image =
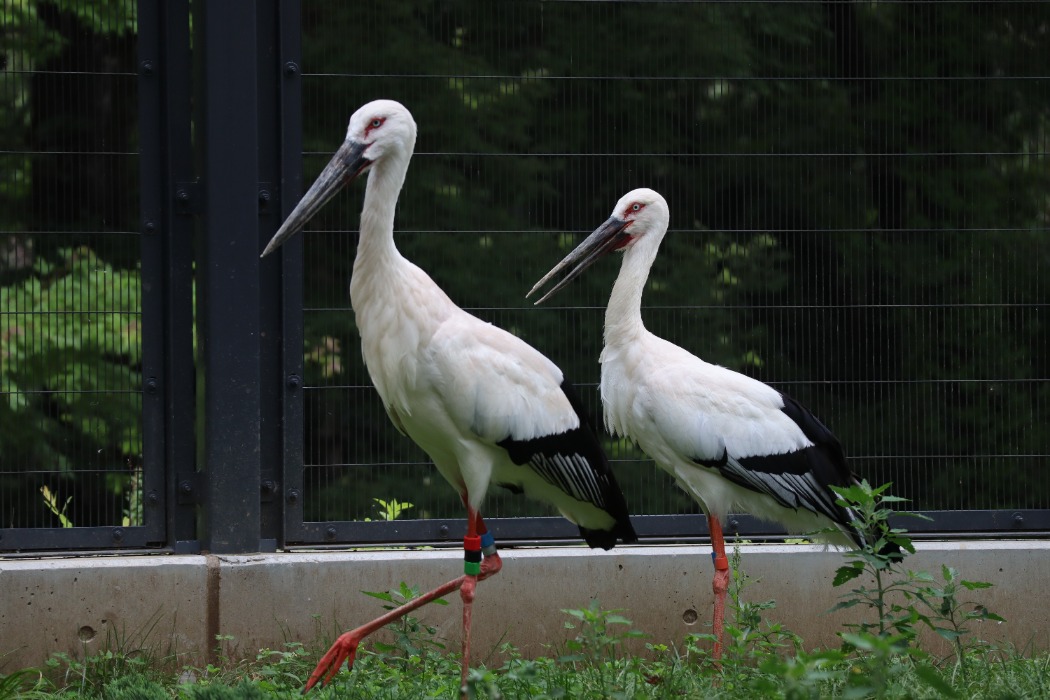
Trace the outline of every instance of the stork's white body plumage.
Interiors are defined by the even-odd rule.
[[[742,374],[706,362],[682,348],[647,331],[641,317],[641,300],[649,272],[669,223],[667,202],[656,192],[643,188],[628,193],[618,202],[612,216],[533,287],[530,295],[563,269],[571,269],[539,302],[556,292],[601,257],[615,250],[624,252],[621,269],[613,287],[605,317],[605,343],[601,356],[601,393],[607,427],[612,433],[630,438],[696,500],[707,514],[715,553],[715,635],[720,640],[728,568],[720,524],[731,511],[748,513],[779,523],[792,532],[830,531],[819,536],[841,546],[864,545],[863,535],[853,526],[854,514],[837,504],[831,486],[847,486],[854,482],[837,439],[813,414],[785,394]],[[717,641],[714,652],[717,659],[721,646]]]
[[[789,397],[767,385],[729,369],[709,363],[644,328],[640,304],[650,269],[669,224],[669,210],[662,196],[643,187],[622,197],[610,219],[534,287],[533,292],[564,267],[585,258],[543,298],[555,292],[598,258],[616,249],[623,252],[622,264],[607,306],[601,364],[601,392],[607,426],[612,433],[632,439],[700,503],[706,513],[722,521],[730,511],[745,512],[779,523],[796,532],[808,532],[835,525],[842,536],[829,536],[837,544],[859,543],[860,534],[851,528],[852,514],[837,505],[828,485],[847,485],[853,482],[838,441],[813,414]]]
[[[330,679],[345,658],[351,663],[361,638],[417,606],[459,588],[464,604],[463,680],[469,663],[470,612],[475,582],[499,571],[500,559],[477,511],[491,483],[551,504],[576,525],[589,545],[610,548],[618,541],[637,541],[628,518],[626,504],[591,425],[558,367],[524,341],[463,311],[418,267],[402,256],[393,241],[395,207],[415,145],[416,125],[407,109],[393,101],[379,100],[363,106],[350,119],[346,140],[265,249],[264,256],[288,239],[349,181],[369,169],[350,290],[365,364],[391,421],[429,455],[443,476],[458,491],[468,508],[465,575],[363,627],[340,636],[308,681],[307,690],[322,678]]]
[[[593,434],[566,392],[562,372],[553,362],[519,338],[460,309],[423,270],[402,256],[394,244],[394,211],[415,141],[415,125],[407,111],[396,103],[380,101],[362,108],[351,121],[348,134],[361,131],[374,114],[383,114],[384,135],[402,124],[405,132],[400,141],[389,141],[380,157],[372,159],[361,217],[360,238],[349,289],[367,369],[393,423],[429,455],[441,473],[477,510],[492,482],[554,505],[563,515],[586,531],[613,531],[626,517],[626,508],[613,501],[618,493]],[[565,440],[562,456],[571,472],[567,480],[582,490],[574,494],[545,478],[530,464],[515,463],[502,443],[509,439],[520,443],[573,434]],[[584,491],[600,492],[599,498],[577,498]]]
[[[816,447],[799,425],[784,412],[784,396],[769,386],[728,369],[707,362],[642,328],[633,342],[623,335],[608,339],[601,356],[602,370],[601,388],[606,424],[612,433],[630,438],[702,506],[705,512],[724,522],[729,512],[748,513],[782,524],[789,532],[803,533],[820,531],[833,524],[842,527],[841,522],[802,505],[787,507],[770,494],[732,481],[724,476],[727,467],[746,472],[741,459],[795,453]],[[782,499],[792,499],[795,491],[824,494],[825,505],[833,505],[833,495],[810,475],[789,475],[795,484],[782,486]],[[841,530],[820,535],[833,543],[849,546],[853,537]]]
[[[509,437],[523,442],[581,429],[581,419],[563,389],[563,374],[554,363],[520,339],[459,309],[420,269],[402,257],[380,268],[362,266],[359,253],[351,288],[363,354],[370,375],[393,423],[429,455],[441,474],[478,509],[490,483],[502,485],[553,505],[568,519],[588,530],[612,530],[617,517],[597,504],[576,498],[543,478],[532,469],[513,462],[507,449],[500,444]],[[390,291],[384,295],[375,293],[378,286]]]

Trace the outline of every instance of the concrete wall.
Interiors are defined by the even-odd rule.
[[[39,664],[56,650],[80,656],[106,648],[151,648],[155,654],[179,654],[179,663],[202,664],[215,658],[216,634],[233,637],[223,642],[225,655],[252,656],[261,648],[280,649],[286,640],[313,642],[366,622],[382,612],[382,603],[359,592],[392,589],[402,580],[425,589],[455,577],[461,569],[461,552],[448,550],[388,551],[285,553],[250,556],[139,556],[20,559],[0,559],[0,672]],[[686,634],[710,630],[712,564],[707,546],[633,546],[605,552],[577,548],[503,549],[504,571],[479,585],[474,617],[475,658],[483,662],[506,640],[532,656],[551,653],[548,648],[575,634],[564,629],[562,608],[583,607],[594,597],[606,608],[618,608],[655,642],[679,645]],[[984,639],[1050,649],[1050,541],[1008,541],[1004,542],[925,542],[908,562],[910,569],[939,575],[942,562],[960,569],[964,579],[993,582],[994,588],[974,592],[972,596],[1006,618],[1007,624],[982,623],[979,634]],[[848,618],[841,613],[826,615],[843,591],[831,586],[835,569],[843,563],[841,554],[806,545],[750,545],[741,547],[743,571],[759,581],[745,593],[750,601],[776,600],[777,607],[766,616],[801,634],[807,647],[836,643],[835,633]],[[461,606],[455,594],[446,606],[428,606],[419,616],[437,627],[451,649],[458,649]]]

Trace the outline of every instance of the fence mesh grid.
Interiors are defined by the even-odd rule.
[[[1050,5],[1036,2],[503,2],[361,2],[348,9],[308,0],[303,3],[305,179],[312,180],[341,141],[349,114],[371,98],[394,98],[408,106],[420,127],[417,148],[398,207],[396,243],[464,308],[524,338],[560,364],[599,417],[597,386],[604,306],[618,265],[606,262],[538,309],[522,298],[534,281],[607,215],[621,194],[640,185],[660,190],[671,206],[671,229],[653,270],[642,306],[648,328],[708,360],[744,372],[795,396],[826,421],[844,443],[853,470],[877,483],[888,482],[918,510],[1049,507],[1047,408],[1047,121],[1050,105]],[[413,502],[407,517],[460,516],[458,502],[418,448],[393,430],[363,368],[347,292],[363,186],[356,184],[314,222],[306,237],[307,520],[380,517],[376,499]],[[606,443],[634,514],[695,512],[696,506],[630,444],[610,441]],[[542,506],[495,493],[485,508],[493,516],[546,513]]]
[[[0,11],[0,31],[5,36],[0,69],[0,527],[49,527],[141,524],[141,482],[140,277],[139,272],[135,0],[125,0],[100,6],[91,2],[4,3]]]
[[[825,420],[842,440],[854,471],[876,482],[888,482],[917,509],[1050,508],[1048,402],[1048,116],[1050,112],[1050,2],[595,2],[362,0],[348,5],[303,0],[303,106],[305,178],[314,177],[342,138],[348,116],[377,96],[398,99],[411,108],[421,130],[398,212],[397,244],[464,308],[526,339],[565,369],[596,417],[603,312],[618,265],[604,263],[540,308],[522,298],[534,281],[605,217],[621,194],[640,185],[660,190],[672,208],[671,230],[653,269],[643,305],[648,327],[708,360],[747,373],[795,396]],[[142,444],[139,178],[135,1],[58,0],[0,7],[0,251],[0,528],[138,524]],[[306,520],[382,518],[378,499],[411,502],[407,517],[461,517],[461,509],[424,454],[390,425],[362,362],[347,292],[363,186],[358,182],[322,212],[307,231],[305,256]],[[635,514],[696,512],[696,505],[629,443],[606,441]],[[543,506],[497,492],[486,505],[490,516],[546,515]]]

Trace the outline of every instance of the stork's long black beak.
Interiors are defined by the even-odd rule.
[[[587,238],[535,284],[525,297],[528,298],[561,271],[567,267],[575,265],[569,272],[535,303],[538,305],[560,290],[603,256],[623,245],[629,237],[625,229],[632,223],[613,215],[591,234]]]
[[[347,139],[335,153],[327,165],[267,245],[261,256],[265,256],[278,248],[296,233],[343,187],[367,169],[372,163],[363,155],[368,144]]]

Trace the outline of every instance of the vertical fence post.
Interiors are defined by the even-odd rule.
[[[285,543],[285,507],[301,516],[302,425],[302,237],[295,237],[274,254],[261,262],[260,312],[262,389],[261,416],[262,539],[266,545],[281,546]],[[258,114],[259,123],[259,229],[258,248],[260,252],[295,205],[301,190],[301,81],[300,0],[258,0],[259,75]]]
[[[281,366],[282,377],[280,448],[283,471],[282,513],[283,517],[282,544],[289,539],[290,530],[297,535],[302,531],[304,516],[304,407],[303,354],[304,340],[303,317],[303,236],[298,236],[281,247],[279,263],[280,290]],[[302,49],[301,0],[278,0],[280,82],[278,92],[280,108],[280,202],[282,219],[291,213],[302,192]]]
[[[162,541],[177,552],[192,552],[200,549],[196,539],[194,418],[192,310],[192,236],[195,221],[189,211],[181,211],[176,192],[194,179],[191,143],[191,78],[189,0],[176,0],[160,3],[150,0],[138,2],[139,32],[139,108],[141,201],[142,325],[144,519],[151,541]]]
[[[260,550],[260,394],[259,227],[256,4],[252,2],[204,2],[197,5],[195,49],[200,52],[198,143],[202,160],[202,212],[198,267],[198,333],[201,361],[198,394],[203,397],[202,421],[204,478],[201,539],[203,549],[218,553],[252,552]]]

